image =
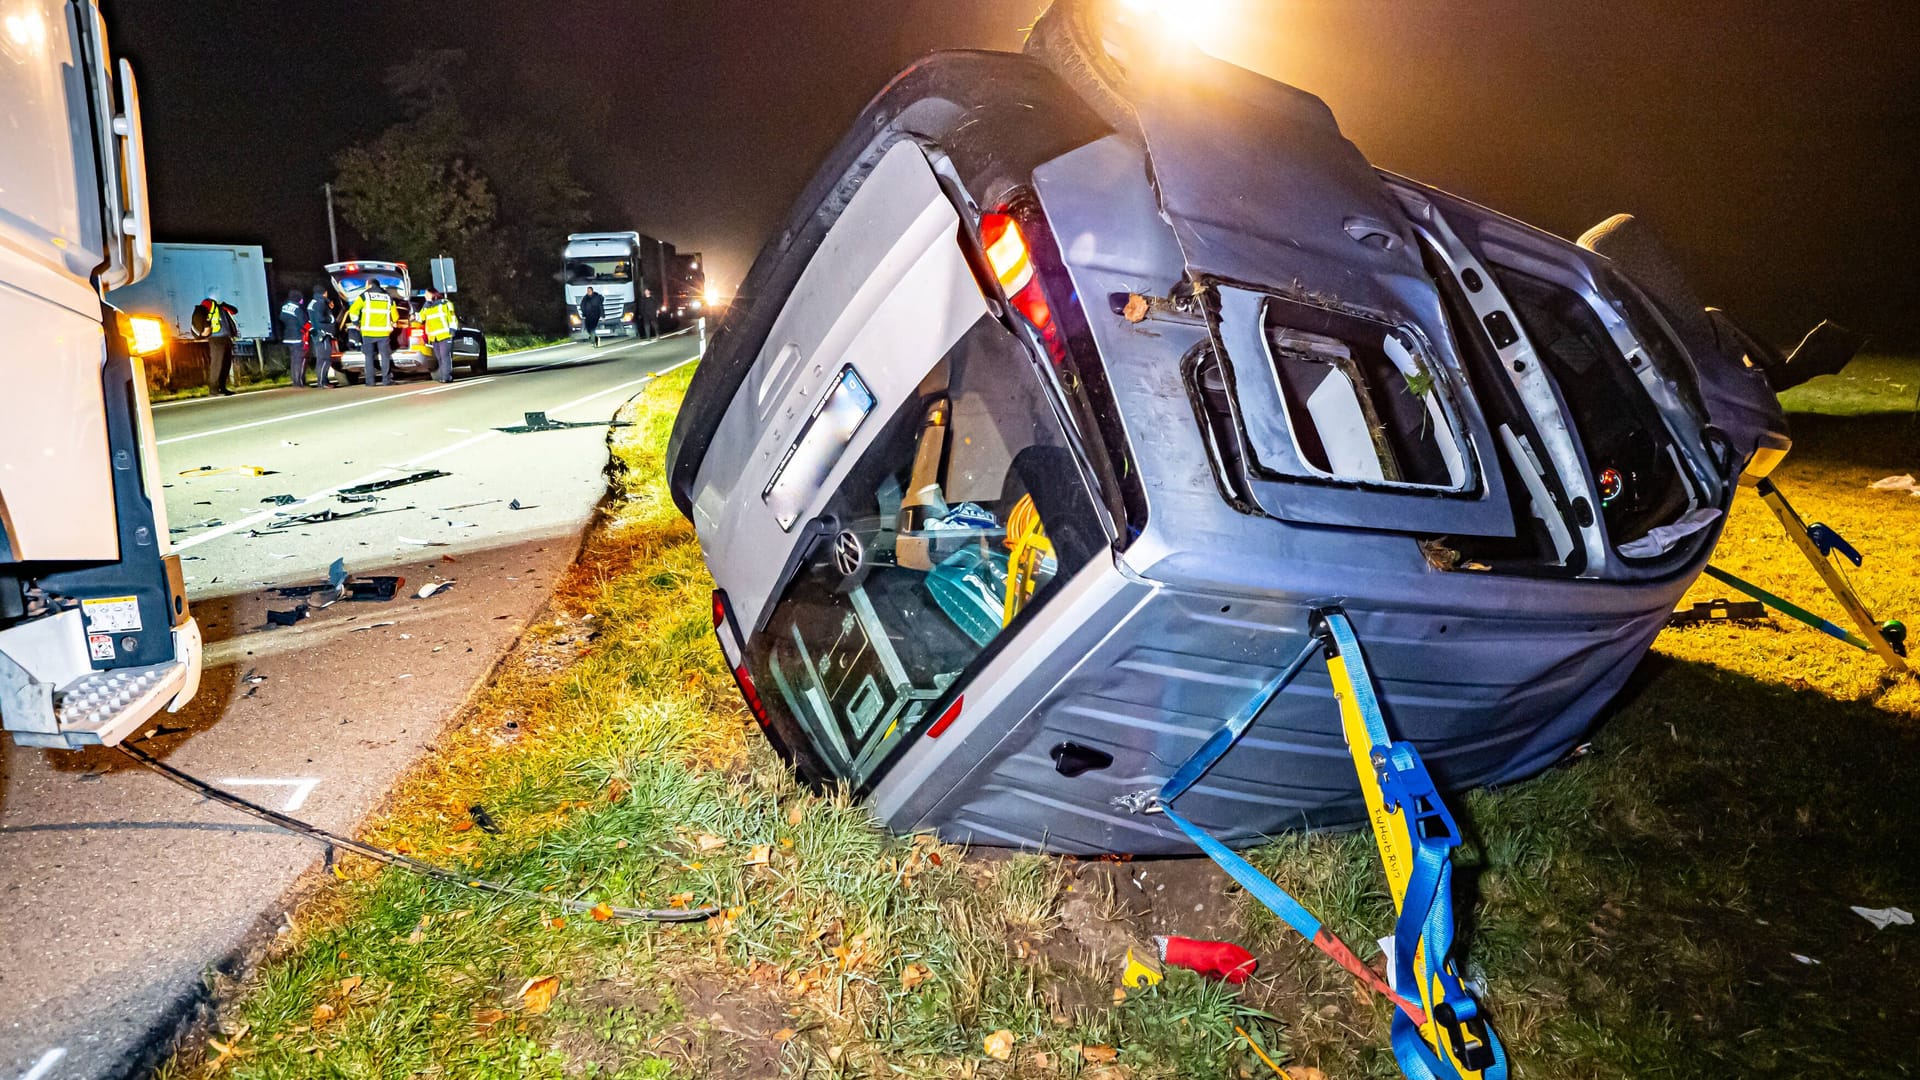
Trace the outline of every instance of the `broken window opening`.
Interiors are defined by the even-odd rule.
[[[1300,464],[1315,478],[1383,485],[1401,485],[1459,490],[1469,485],[1465,451],[1443,398],[1440,377],[1415,336],[1389,324],[1273,297],[1265,303],[1264,338]]]

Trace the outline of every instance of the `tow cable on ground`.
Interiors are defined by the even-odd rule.
[[[1391,741],[1359,643],[1345,614],[1334,608],[1315,613],[1306,646],[1294,660],[1172,774],[1159,791],[1130,794],[1114,801],[1127,810],[1162,814],[1251,895],[1367,987],[1394,1003],[1391,1046],[1408,1080],[1507,1080],[1505,1050],[1453,967],[1452,853],[1462,836],[1412,743]],[[1316,653],[1323,654],[1341,714],[1342,731],[1357,773],[1398,916],[1390,961],[1391,982],[1382,979],[1304,905],[1215,837],[1171,809],[1174,801],[1189,790],[1238,742],[1269,703],[1301,672]]]
[[[598,906],[584,901],[557,897],[527,889],[463,875],[432,864],[346,837],[266,808],[174,768],[134,746],[122,744],[116,748],[133,761],[184,788],[265,821],[294,835],[453,885],[582,914],[592,914]],[[652,910],[619,907],[598,909],[622,920],[679,923],[704,921],[719,914],[718,907]]]

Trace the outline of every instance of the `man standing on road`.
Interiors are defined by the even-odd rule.
[[[308,356],[305,329],[307,320],[305,297],[297,290],[292,290],[278,313],[279,340],[289,348],[291,384],[297,388],[305,388],[305,372]],[[324,366],[321,370],[322,382],[325,374]]]
[[[325,288],[317,289],[307,305],[306,319],[309,329],[309,347],[316,369],[318,388],[331,389],[331,370],[339,365],[334,356],[335,325]],[[341,366],[343,385],[350,385],[350,378]]]
[[[366,385],[376,386],[376,358],[378,362],[378,385],[393,386],[391,334],[395,324],[395,305],[387,291],[376,282],[369,281],[363,292],[351,302],[347,312],[347,323],[357,327],[360,333]]]
[[[636,305],[640,322],[640,334],[649,341],[658,335],[658,303],[648,287],[642,285],[642,294]]]
[[[604,314],[604,299],[592,286],[588,286],[579,303],[581,321],[588,340],[597,348],[598,342],[596,329]]]
[[[230,397],[234,393],[228,386],[231,367],[232,349],[238,312],[234,306],[221,302],[218,289],[208,288],[207,297],[192,311],[191,322],[195,333],[205,338],[208,350],[209,391]]]
[[[426,301],[421,312],[426,337],[435,358],[436,366],[433,376],[436,382],[449,383],[453,381],[452,364],[452,349],[454,332],[458,325],[457,316],[451,301],[437,289],[429,288],[426,293]]]

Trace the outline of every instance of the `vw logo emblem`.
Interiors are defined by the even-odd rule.
[[[858,573],[864,563],[864,547],[859,537],[853,532],[849,530],[840,532],[835,541],[833,551],[835,567],[843,577],[852,577]]]

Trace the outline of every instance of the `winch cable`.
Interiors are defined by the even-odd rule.
[[[553,906],[578,914],[594,914],[597,905],[469,876],[335,833],[266,808],[174,768],[134,746],[122,744],[116,748],[128,758],[187,790],[265,821],[292,834],[452,885],[537,904]],[[701,922],[720,914],[717,907],[653,910],[609,906],[598,910],[619,919],[667,923]]]

